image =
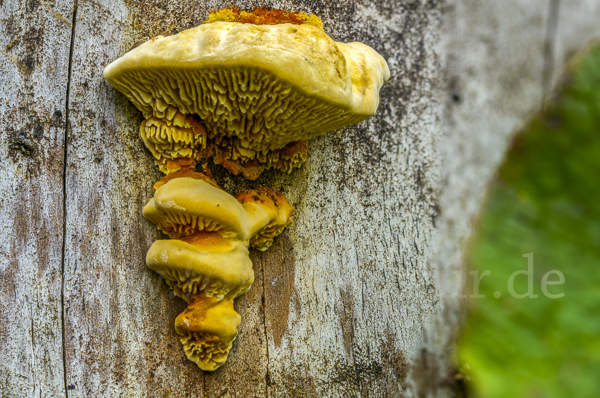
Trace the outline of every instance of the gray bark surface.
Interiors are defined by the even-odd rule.
[[[579,14],[556,0],[531,4],[524,0],[496,3],[469,1],[263,1],[259,2],[102,0],[92,1],[0,0],[0,217],[0,397],[286,397],[450,397],[462,393],[454,377],[451,347],[461,324],[462,248],[486,187],[515,127],[537,106],[556,75],[556,65],[594,29],[578,33],[568,26]],[[142,38],[172,34],[199,24],[211,9],[235,5],[244,8],[266,6],[314,13],[323,19],[326,32],[339,41],[361,41],[375,48],[389,63],[392,78],[383,86],[378,114],[363,123],[311,140],[307,164],[287,176],[271,170],[252,183],[212,167],[216,180],[232,194],[243,188],[266,185],[284,192],[296,210],[294,222],[267,252],[251,252],[255,275],[254,287],[234,304],[243,321],[227,364],[214,373],[204,373],[185,357],[172,325],[186,303],[170,294],[166,284],[145,265],[146,250],[161,235],[142,215],[140,210],[151,196],[151,185],[161,177],[138,135],[141,114],[102,78],[102,69]],[[591,0],[580,9],[600,13]]]
[[[52,4],[45,3],[0,0],[0,397],[50,396],[60,393],[64,394],[64,378],[62,332],[62,268],[64,215],[63,164],[65,146],[64,142],[72,1],[57,1]]]

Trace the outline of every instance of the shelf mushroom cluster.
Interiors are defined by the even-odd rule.
[[[106,67],[103,76],[144,114],[139,134],[165,177],[154,185],[154,196],[144,208],[143,214],[172,239],[155,241],[147,255],[147,265],[163,276],[175,293],[190,303],[185,311],[176,318],[175,327],[188,357],[204,370],[213,371],[225,362],[240,323],[240,316],[233,308],[233,300],[247,291],[254,281],[248,247],[265,251],[290,222],[294,210],[282,194],[267,187],[241,192],[235,198],[222,190],[209,174],[193,171],[196,166],[210,158],[233,173],[254,181],[264,170],[272,168],[287,172],[301,165],[308,157],[308,139],[363,120],[375,113],[379,102],[379,90],[390,75],[385,59],[365,44],[335,42],[324,32],[321,20],[313,15],[260,8],[248,13],[234,7],[212,12],[204,24],[171,36],[158,36],[133,49]]]
[[[203,370],[213,371],[224,363],[237,333],[241,316],[233,309],[233,300],[249,290],[254,278],[248,247],[264,251],[292,220],[293,209],[282,194],[269,188],[243,191],[235,198],[221,189],[208,175],[185,168],[160,180],[154,185],[154,196],[143,209],[144,216],[172,239],[155,241],[148,252],[146,260],[148,267],[161,275],[177,295],[190,303],[185,311],[176,318],[175,329],[184,347],[185,354]]]

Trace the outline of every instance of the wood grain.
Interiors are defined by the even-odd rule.
[[[0,9],[0,396],[31,397],[50,396],[64,389],[61,294],[62,287],[63,205],[63,171],[65,120],[72,5],[70,1],[55,1],[50,4],[37,1],[18,1],[4,0]]]

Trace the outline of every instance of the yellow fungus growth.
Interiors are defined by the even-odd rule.
[[[233,300],[249,290],[254,279],[248,246],[264,251],[292,220],[293,209],[283,194],[269,188],[243,191],[235,198],[224,191],[207,175],[187,169],[183,169],[162,179],[154,185],[154,196],[143,209],[144,216],[173,239],[155,241],[146,255],[147,266],[161,275],[177,296],[190,302],[185,311],[176,318],[175,327],[183,346],[186,356],[204,370],[213,371],[224,363],[237,333],[241,317],[233,310]]]
[[[262,8],[256,8],[251,12],[242,11],[237,7],[232,7],[219,10],[212,10],[204,23],[223,22],[235,22],[252,24],[257,25],[272,25],[289,23],[299,25],[305,24],[314,26],[323,30],[323,24],[320,18],[314,15],[308,15],[303,12],[290,12],[278,9]]]
[[[158,188],[175,178],[188,177],[190,178],[202,180],[215,187],[216,188],[221,189],[217,183],[212,178],[210,171],[206,170],[202,173],[197,172],[190,168],[184,168],[179,171],[175,173],[167,175],[154,184],[153,188],[153,192],[156,192]]]
[[[228,299],[222,300],[210,299],[199,297],[192,300],[185,311],[178,316],[175,321],[175,329],[180,339],[187,357],[205,371],[213,371],[219,368],[226,361],[231,346],[237,335],[241,320],[241,316],[234,310],[232,301]]]
[[[172,238],[180,238],[193,235],[204,231],[217,233],[225,238],[238,238],[242,240],[249,239],[247,227],[247,217],[243,207],[235,198],[219,188],[215,187],[204,180],[187,177],[181,177],[172,179],[157,189],[154,196],[143,209],[143,213],[146,218],[157,225],[159,229]]]
[[[155,162],[163,173],[168,174],[178,171],[183,167],[194,167],[202,157],[207,148],[207,135],[206,130],[199,118],[193,115],[184,115],[170,106],[162,117],[151,117],[143,121],[140,127],[140,136],[154,157]]]
[[[335,42],[325,33],[320,18],[303,13],[261,8],[248,12],[233,7],[211,12],[205,24],[167,37],[159,36],[135,47],[105,68],[104,77],[145,115],[138,132],[165,177],[154,185],[154,196],[143,209],[143,215],[171,238],[154,242],[147,254],[147,266],[162,275],[175,294],[190,303],[185,311],[176,318],[175,327],[187,357],[204,370],[213,371],[223,364],[237,335],[241,317],[233,308],[233,300],[248,291],[254,279],[248,247],[264,251],[292,220],[293,209],[283,194],[268,188],[243,191],[234,197],[220,188],[209,174],[192,171],[196,165],[210,158],[233,173],[254,180],[265,170],[272,168],[289,172],[307,160],[309,139],[363,120],[375,113],[379,103],[379,90],[390,74],[386,61],[370,47],[364,44]]]
[[[194,167],[201,159],[210,158],[235,173],[254,180],[265,169],[274,168],[287,172],[301,165],[307,158],[307,141],[317,136],[363,120],[375,113],[379,103],[379,89],[389,77],[389,70],[385,60],[369,46],[359,43],[342,43],[333,41],[322,29],[322,25],[317,17],[271,9],[257,9],[250,13],[231,8],[211,13],[205,24],[167,37],[159,36],[133,49],[106,67],[104,74],[106,79],[145,114],[139,133],[163,172],[169,174],[183,167]]]
[[[253,281],[252,265],[248,253],[247,247],[240,241],[221,238],[213,239],[208,238],[205,242],[198,242],[188,243],[182,240],[157,240],[151,247],[147,255],[147,266],[161,275],[177,296],[188,300],[202,293],[205,297],[221,299],[225,297],[232,299],[247,292]]]
[[[291,215],[295,212],[283,194],[267,187],[264,187],[257,190],[250,190],[244,191],[237,195],[236,199],[242,204],[248,215],[250,226],[250,234],[252,237],[250,241],[250,246],[258,250],[263,251],[270,247],[274,238],[282,232],[285,227],[292,223]]]

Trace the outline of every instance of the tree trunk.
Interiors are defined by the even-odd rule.
[[[213,166],[216,179],[232,194],[244,187],[266,185],[284,192],[296,210],[294,222],[267,252],[251,252],[256,279],[251,291],[234,303],[243,323],[226,365],[214,373],[204,373],[184,356],[172,324],[186,303],[170,295],[166,284],[144,264],[146,251],[160,233],[140,213],[160,175],[138,135],[142,115],[102,77],[103,68],[142,38],[172,34],[200,24],[211,9],[234,5],[224,1],[60,0],[0,0],[0,92],[0,185],[0,397],[96,396],[117,397],[296,397],[447,397],[459,395],[450,349],[460,327],[462,248],[486,184],[501,158],[510,133],[530,110],[539,105],[560,61],[583,36],[562,27],[581,17],[566,1],[548,0],[530,5],[528,0],[492,1],[343,1],[307,0],[235,2],[241,8],[270,6],[313,13],[323,18],[326,32],[339,41],[361,41],[375,48],[389,63],[392,78],[383,86],[378,114],[366,121],[312,140],[306,165],[288,175],[271,170],[253,184]],[[587,1],[586,22],[600,9]]]

